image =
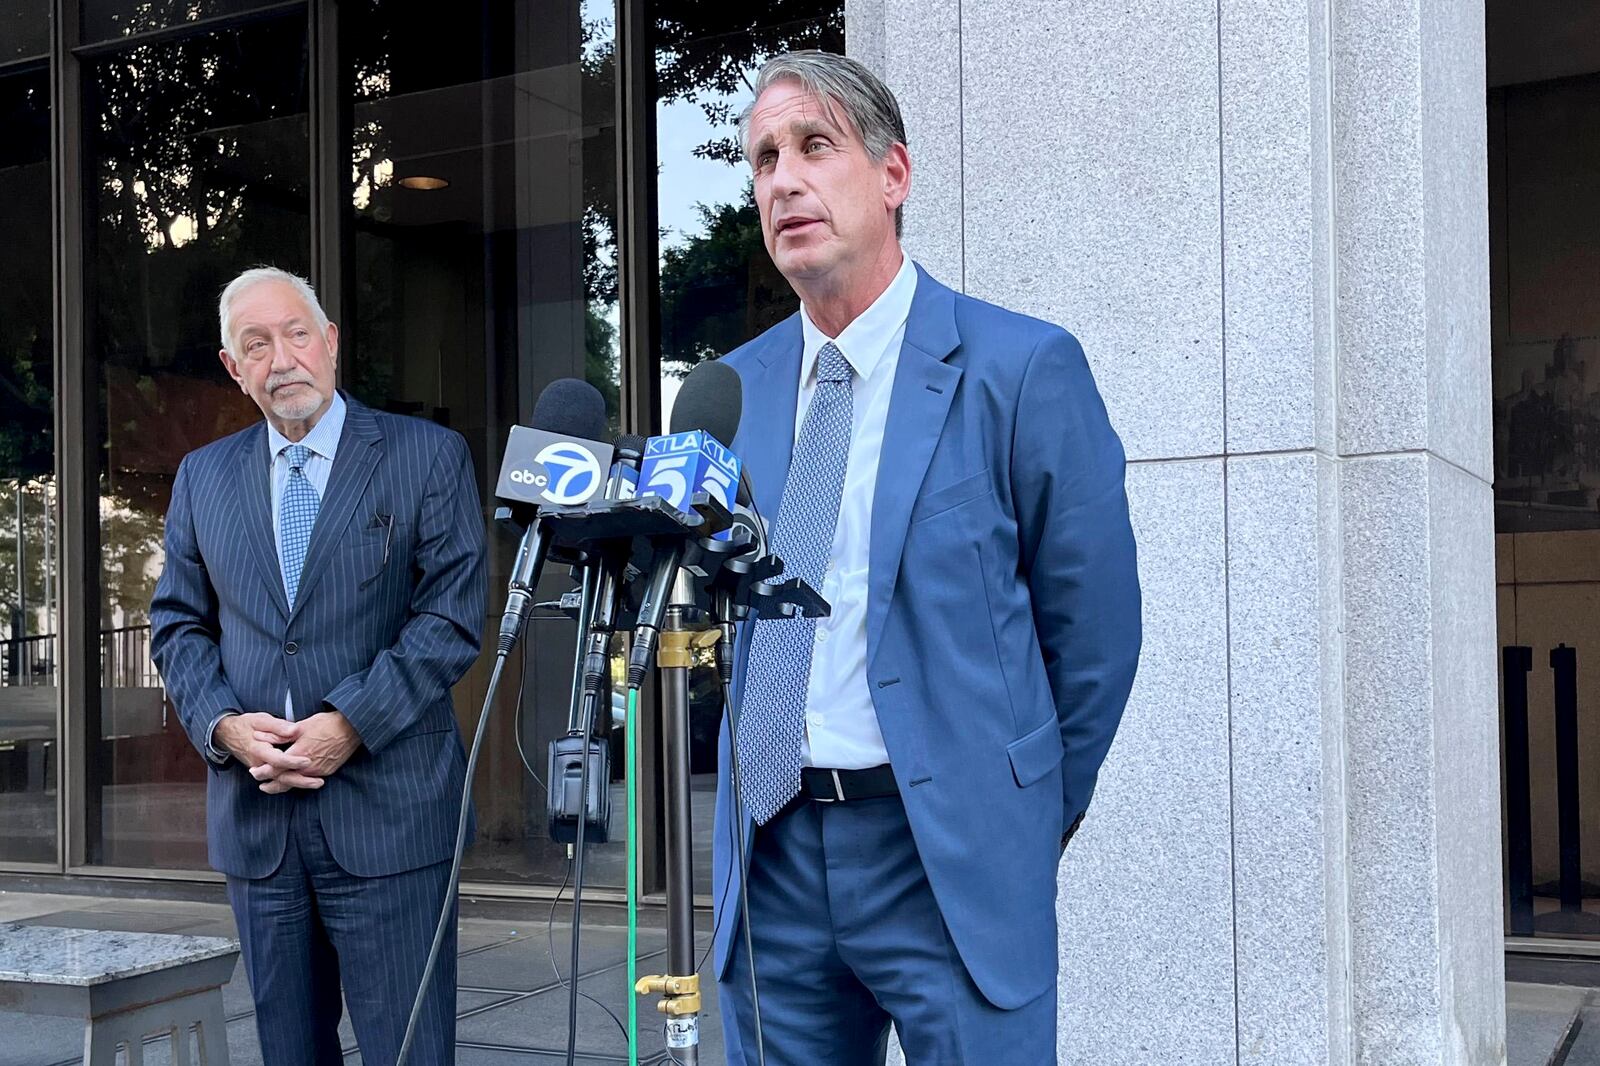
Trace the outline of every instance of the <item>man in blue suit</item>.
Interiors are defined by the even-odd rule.
[[[735,739],[724,730],[716,832],[717,962],[730,1062],[755,1066],[757,1050],[748,956],[739,919],[737,831],[748,841],[748,913],[767,1063],[775,1066],[881,1064],[892,1021],[911,1064],[1037,1065],[1056,1060],[1057,863],[1088,804],[1131,688],[1140,646],[1140,592],[1124,487],[1124,457],[1078,342],[1066,331],[948,290],[901,253],[898,222],[912,171],[894,95],[857,61],[809,51],[767,62],[741,124],[768,252],[802,300],[801,312],[726,357],[743,377],[744,411],[737,441],[778,553],[833,604],[821,622],[771,621],[745,628],[736,656]],[[744,809],[732,811],[728,758],[738,752]]]
[[[395,1062],[447,887],[466,761],[449,693],[478,655],[486,603],[482,516],[473,464],[463,437],[426,421],[376,412],[334,389],[338,336],[305,280],[266,267],[245,272],[224,290],[220,303],[223,365],[266,420],[187,455],[177,472],[165,530],[165,562],[152,605],[152,652],[180,719],[206,764],[209,861],[226,876],[253,995],[263,1060],[276,1066],[331,1066],[340,1062],[341,987],[365,1062]],[[411,1059],[420,1065],[454,1062],[455,934],[453,921],[431,984]]]

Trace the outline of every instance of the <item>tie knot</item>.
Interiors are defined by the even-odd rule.
[[[818,382],[848,382],[851,378],[852,370],[851,365],[836,344],[829,342],[821,348],[818,358]]]
[[[285,452],[291,471],[303,473],[304,468],[310,457],[310,449],[302,444],[292,444],[286,447]]]

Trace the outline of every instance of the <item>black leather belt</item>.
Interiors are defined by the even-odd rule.
[[[842,802],[898,795],[898,790],[891,767],[886,764],[875,767],[855,770],[802,767],[801,795],[819,802]]]

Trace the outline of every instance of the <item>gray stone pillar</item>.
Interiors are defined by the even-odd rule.
[[[849,0],[848,47],[884,74],[905,108],[914,168],[906,243],[935,276],[970,293],[1065,325],[1082,339],[1125,444],[1146,595],[1146,648],[1133,700],[1086,824],[1061,866],[1060,1062],[1075,1064],[1495,1064],[1504,1062],[1482,4],[1397,0],[1069,0]]]

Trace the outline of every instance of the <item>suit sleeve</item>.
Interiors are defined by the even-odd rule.
[[[1064,825],[1072,824],[1086,808],[1130,694],[1141,646],[1141,595],[1125,488],[1125,454],[1108,417],[1079,342],[1065,331],[1054,330],[1036,346],[1024,375],[1011,457],[1012,483],[1018,514],[1022,573],[1029,586],[1036,629],[1059,720],[1063,747]]]
[[[240,703],[224,675],[221,664],[218,601],[198,545],[194,527],[191,500],[191,459],[185,458],[176,475],[164,530],[165,559],[151,605],[151,654],[188,737],[202,755],[207,755],[212,727],[222,715],[241,711]]]
[[[415,576],[409,619],[393,645],[378,654],[371,666],[342,680],[323,698],[325,703],[342,713],[356,729],[369,751],[378,753],[427,709],[445,697],[479,655],[486,605],[484,529],[475,473],[464,438],[452,432],[432,464],[421,504],[414,556],[410,562]]]

